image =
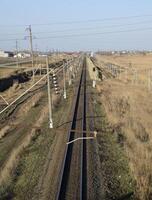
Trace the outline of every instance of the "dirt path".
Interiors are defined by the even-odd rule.
[[[87,193],[88,200],[97,199],[104,199],[104,193],[103,182],[101,174],[101,165],[99,155],[99,151],[97,141],[96,139],[88,141],[87,142],[87,175],[88,191],[88,195]],[[90,75],[90,71],[87,71],[87,103],[86,107],[87,109],[87,130],[90,131],[99,131],[101,130],[97,130],[97,126],[96,126],[98,119],[99,121],[100,116],[97,116],[97,115],[94,109],[94,105],[96,101],[96,98],[94,97],[98,96],[98,92],[97,94],[96,89],[93,89]],[[92,136],[89,132],[87,135],[88,136]]]

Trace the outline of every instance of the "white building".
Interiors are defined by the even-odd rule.
[[[9,57],[13,57],[14,55],[12,52],[0,50],[0,57],[6,58]]]
[[[29,58],[31,56],[30,53],[26,53],[22,52],[20,54],[20,52],[13,57],[17,58],[15,57],[22,58]]]

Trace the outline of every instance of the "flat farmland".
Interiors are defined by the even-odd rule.
[[[17,66],[17,59],[15,58],[0,58],[0,78],[3,78],[11,76],[11,75],[25,71],[33,70],[32,69],[32,63],[30,58],[23,59],[19,58],[18,63],[19,63]],[[71,57],[69,56],[64,54],[60,54],[58,55],[53,55],[49,56],[49,64],[54,64],[63,60],[63,59],[67,59]],[[41,56],[39,57],[35,56],[34,59],[34,65],[35,71],[41,64],[41,67],[45,67],[46,65],[46,58]],[[24,62],[26,63],[21,63]]]
[[[136,183],[137,199],[151,199],[152,186],[150,177],[152,176],[152,148],[151,150],[152,142],[152,127],[151,123],[152,119],[152,112],[151,108],[152,102],[151,77],[151,73],[152,55],[144,55],[139,54],[135,55],[125,55],[119,56],[115,55],[109,56],[96,55],[94,62],[99,68],[103,70],[112,72],[115,68],[117,71],[112,78],[106,77],[102,82],[97,85],[98,90],[101,94],[100,99],[103,105],[110,123],[114,129],[117,129],[117,132],[113,132],[117,134],[118,140],[123,147],[129,160],[129,165],[133,175],[135,177]],[[106,65],[110,63],[113,68],[113,70]]]

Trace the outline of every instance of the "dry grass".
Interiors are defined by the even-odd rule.
[[[27,133],[27,134],[20,143],[19,146],[13,149],[10,156],[9,156],[7,160],[4,164],[0,169],[0,185],[5,185],[5,184],[12,175],[14,170],[16,167],[20,158],[20,156],[24,150],[39,133],[39,131],[41,128],[41,126],[45,119],[47,115],[48,111],[48,106],[44,105],[43,108],[40,113],[39,117],[34,125],[34,127],[31,127],[31,129],[30,133]],[[24,108],[23,106],[17,113],[15,122],[12,122],[11,125],[16,125],[22,122],[26,115],[32,107],[35,107],[39,101],[43,96],[43,92],[41,92],[35,95],[24,104]],[[52,95],[53,107],[54,108],[58,102],[59,101],[61,101],[60,97],[56,95]],[[8,129],[5,128],[5,133],[7,134]],[[2,129],[3,136],[4,138],[4,130]]]
[[[7,125],[1,129],[0,132],[0,139],[1,139],[7,134],[10,129],[10,125]]]
[[[6,125],[5,126],[3,125],[0,126],[0,139],[1,139],[7,135],[8,131],[10,131],[12,127],[14,127],[20,123],[22,122],[22,121],[28,113],[32,107],[36,107],[36,106],[41,98],[42,98],[43,94],[43,92],[38,92],[40,93],[36,94],[29,99],[23,104],[25,105],[21,107],[16,114],[15,118],[9,122],[9,124],[8,126],[5,122]]]
[[[30,133],[26,135],[26,136],[22,142],[21,142],[19,146],[12,150],[11,154],[5,163],[0,169],[0,185],[5,184],[5,182],[7,182],[12,175],[13,172],[17,165],[21,154],[26,147],[30,144],[31,140],[35,137],[38,132],[37,130],[41,128],[40,127],[44,120],[48,111],[47,107],[43,108],[45,109],[42,109],[40,116],[35,125],[35,127],[33,127]]]
[[[8,77],[17,72],[17,70],[11,69],[7,69],[3,68],[5,69],[0,69],[0,76],[1,78]]]
[[[17,115],[19,116],[16,116],[16,118],[21,119],[24,117],[25,117],[25,116],[32,107],[36,107],[36,106],[41,98],[42,98],[43,94],[43,92],[40,92],[36,94],[31,98],[29,99],[24,103],[24,105],[19,111]]]
[[[130,67],[130,63],[131,63],[133,67],[139,68],[143,69],[144,68],[142,67],[147,68],[151,67],[152,59],[152,54],[146,55],[140,55],[136,54],[138,55],[123,55],[119,56],[115,55],[111,56],[102,56],[98,55],[96,56],[99,61],[114,63],[114,64],[119,65],[125,68]]]
[[[111,63],[118,66],[117,68],[116,66],[117,71],[118,79],[124,82],[127,82],[144,88],[145,89],[152,90],[152,65],[151,67],[152,59],[152,55],[133,55],[115,56],[102,56],[98,55],[96,56],[97,60],[97,64],[102,67],[106,66],[107,63]]]
[[[23,70],[24,69],[19,69],[15,68],[17,69],[5,68],[0,68],[0,76],[1,78],[8,77],[16,73],[20,73],[19,72],[23,71]],[[71,57],[72,56],[70,56],[63,54],[55,55],[55,54],[49,57],[49,62],[50,64],[58,62],[64,59],[67,59]],[[37,67],[37,64],[42,64],[42,66],[45,66],[46,64],[46,58],[44,57],[36,57],[34,60],[36,64]],[[16,61],[15,59],[5,58],[0,58],[0,64],[4,64],[9,63]],[[31,63],[27,63],[25,64],[20,64],[19,66],[23,67],[30,68],[25,70],[24,71],[32,70],[31,69],[32,65]],[[16,63],[15,66],[16,68]],[[23,61],[22,59],[21,61]]]
[[[129,159],[130,167],[134,175],[137,182],[137,192],[141,198],[141,200],[147,199],[146,196],[150,194],[151,191],[149,191],[151,186],[152,166],[151,164],[152,160],[152,147],[151,149],[152,141],[152,132],[151,134],[152,126],[151,121],[152,117],[151,115],[152,111],[151,109],[152,101],[152,95],[147,92],[143,92],[135,88],[133,88],[124,84],[116,82],[114,81],[107,81],[101,88],[99,85],[98,89],[102,92],[102,96],[101,100],[103,103],[108,117],[114,127],[119,127],[124,134],[123,137],[123,142]]]
[[[136,181],[137,185],[136,192],[138,199],[142,200],[146,200],[151,199],[152,191],[152,130],[152,106],[152,93],[144,89],[139,85],[129,84],[131,82],[118,79],[106,79],[103,83],[98,85],[97,89],[101,92],[101,101],[105,107],[106,113],[111,123],[114,127],[120,129],[122,134],[121,137],[121,141],[123,144],[127,155],[129,159],[129,164]],[[123,63],[123,59],[127,59],[125,55],[118,59]],[[115,58],[109,56],[107,61],[111,61]],[[145,61],[146,65],[152,59],[152,55],[149,59],[148,55],[148,62]],[[133,61],[136,60],[138,56],[135,56],[135,58],[131,57]],[[118,65],[122,64],[117,62]],[[138,60],[142,60],[142,58]],[[142,67],[140,70],[142,71]],[[129,57],[128,60],[129,63]]]

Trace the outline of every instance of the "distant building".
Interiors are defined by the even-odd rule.
[[[0,57],[6,58],[9,57],[13,57],[14,56],[13,52],[6,51],[0,50]]]
[[[18,54],[14,55],[15,59],[16,57],[21,58],[29,58],[31,56],[30,53],[19,52]]]

